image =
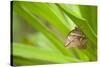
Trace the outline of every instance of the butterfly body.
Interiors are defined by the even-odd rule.
[[[65,47],[70,48],[86,48],[86,45],[87,39],[83,32],[81,32],[79,28],[76,28],[69,33],[67,38],[65,42]]]

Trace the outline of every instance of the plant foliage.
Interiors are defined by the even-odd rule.
[[[12,51],[11,55],[13,56],[13,65],[24,65],[48,64],[68,63],[77,62],[92,61],[96,61],[97,59],[97,7],[95,6],[82,5],[78,5],[59,3],[49,3],[31,2],[18,1],[14,1],[11,3],[12,7],[12,14],[13,32]],[[64,48],[64,43],[65,39],[69,32],[75,28],[77,26],[78,26],[86,36],[88,40],[86,49],[80,49],[76,48],[68,49],[65,47]]]

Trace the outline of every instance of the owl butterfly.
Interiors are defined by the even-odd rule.
[[[77,28],[76,28],[72,30],[68,35],[66,40],[65,41],[65,45],[64,46],[68,48],[86,48],[88,46],[86,45],[87,39],[84,33],[79,30],[81,29]]]

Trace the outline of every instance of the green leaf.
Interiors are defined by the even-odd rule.
[[[97,22],[96,15],[94,15],[93,17],[94,12],[96,14],[96,6],[88,6],[90,7],[86,6],[88,7],[82,5],[78,5],[78,7],[74,7],[73,9],[71,8],[69,8],[74,6],[76,5],[72,5],[68,6],[64,4],[57,4],[70,18],[70,20],[71,18],[73,22],[74,20],[74,22],[81,30],[82,31],[86,34],[88,41],[87,46],[88,44],[88,48],[86,50],[90,53],[94,55],[94,56],[96,56],[97,52],[96,54],[97,48],[96,44],[97,46],[97,38],[96,31],[92,29],[93,27],[92,28],[93,23],[96,28],[97,28],[96,24],[97,24],[96,20]],[[94,21],[90,22],[90,19],[91,21],[90,16],[93,18],[95,17],[96,18],[92,20]],[[87,10],[89,8],[91,8],[93,11],[90,12],[90,10]],[[82,10],[79,8],[84,8],[83,11],[84,9],[83,13]],[[79,12],[80,14],[79,16],[76,12]],[[80,11],[77,11],[77,9],[80,9]],[[95,60],[96,58],[96,57],[93,59]],[[85,10],[85,7],[87,9]],[[89,16],[88,14],[89,13]],[[92,23],[92,26],[91,24]]]
[[[92,28],[87,20],[88,19],[85,19],[82,17],[78,15],[73,11],[69,11],[72,9],[68,7],[70,6],[66,6],[65,4],[60,4],[58,5],[63,11],[64,9],[64,11],[75,23],[86,35],[91,41],[92,42],[95,44],[96,44],[97,37],[95,33],[92,29]],[[75,8],[74,9],[75,11]],[[77,9],[77,8],[76,7],[76,9]],[[90,23],[91,23],[91,22],[90,21]],[[91,32],[91,33],[90,34],[90,32]]]
[[[44,49],[44,50],[39,48],[35,48],[30,46],[25,46],[27,45],[17,43],[13,43],[13,56],[19,56],[24,58],[31,59],[31,60],[34,59],[42,60],[54,63],[63,63],[72,62],[76,62],[80,61],[74,58],[66,57],[59,53],[51,52],[53,51],[48,51]],[[58,58],[59,58],[59,59],[58,60]]]
[[[72,49],[76,56],[77,57],[81,60],[84,61],[89,61],[89,57],[85,54],[86,53],[81,50],[83,49],[72,48],[74,49]]]
[[[96,35],[97,33],[97,7],[95,6],[91,6],[93,5],[89,6],[83,5],[85,6],[79,6],[82,16],[86,19],[87,19],[88,22],[91,27],[95,33]]]
[[[54,43],[54,44],[60,51],[62,53],[69,56],[73,56],[73,55],[69,50],[65,49],[66,48],[62,45],[65,44],[59,39],[54,35],[56,34],[53,34],[47,27],[46,29],[46,25],[45,27],[38,18],[30,13],[26,7],[27,10],[25,10],[22,8],[20,6],[18,2],[17,3],[15,2],[14,6],[15,10],[14,8],[15,12],[16,12],[21,16],[31,25],[32,25],[32,27],[38,30],[44,34],[48,39]],[[23,3],[23,2],[22,1],[22,3]]]
[[[37,15],[42,17],[43,18],[47,20],[47,22],[48,22],[54,26],[55,28],[59,29],[60,32],[64,34],[66,34],[66,31],[67,33],[70,28],[68,28],[67,24],[62,15],[58,7],[54,4],[40,3],[35,2],[33,3],[28,2],[24,2],[20,4],[23,9],[30,11],[30,13],[32,13],[36,15],[37,17]]]

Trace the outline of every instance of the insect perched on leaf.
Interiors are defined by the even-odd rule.
[[[87,39],[84,33],[83,32],[82,33],[80,29],[76,27],[76,28],[71,31],[68,35],[66,40],[65,41],[65,45],[64,46],[68,48],[86,48],[88,46],[86,45]]]

